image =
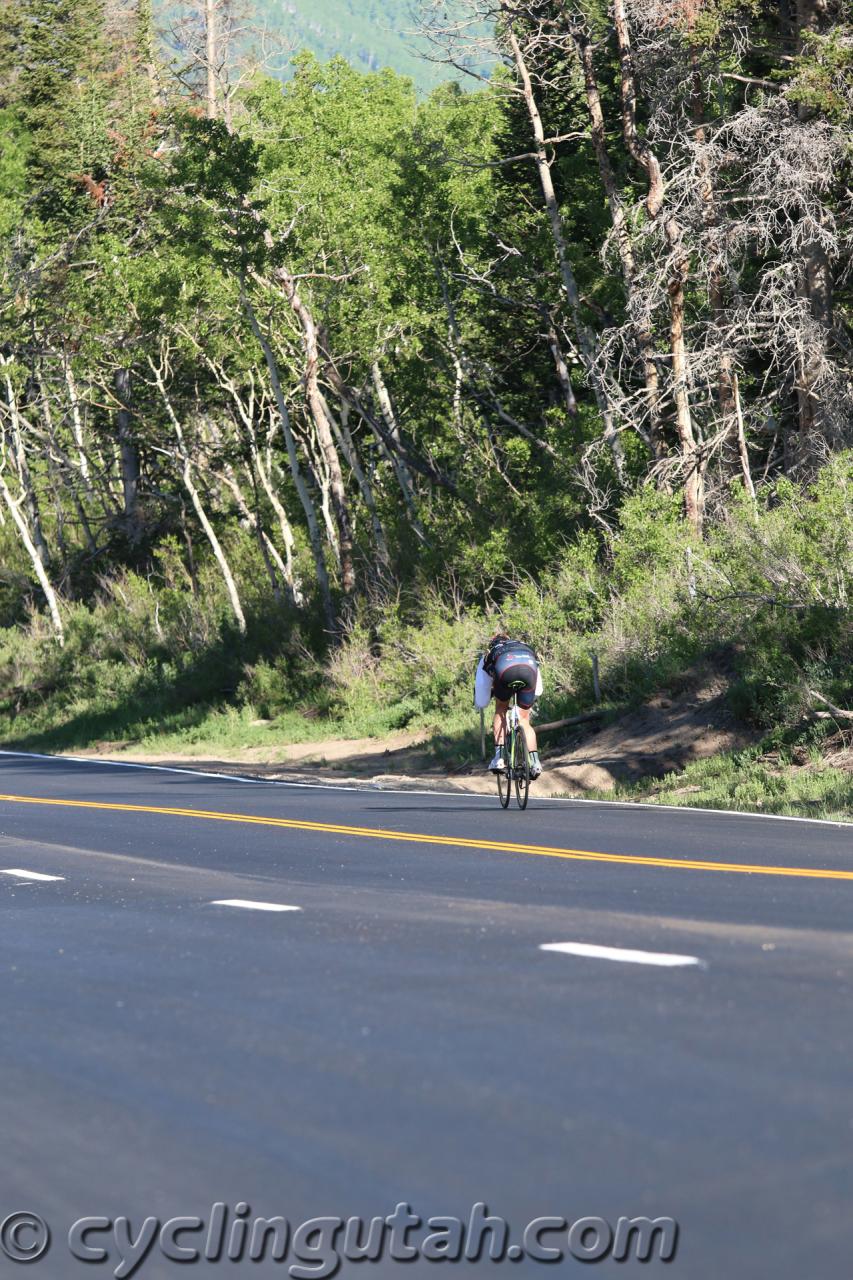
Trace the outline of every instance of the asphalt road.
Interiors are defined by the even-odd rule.
[[[225,1204],[228,1224],[281,1214],[293,1225],[318,1216],[389,1215],[403,1201],[418,1215],[468,1216],[476,1201],[507,1220],[515,1241],[532,1218],[671,1217],[680,1225],[676,1254],[669,1263],[563,1261],[555,1274],[679,1276],[692,1280],[839,1280],[853,1274],[853,827],[546,800],[503,813],[492,798],[249,784],[194,775],[3,755],[0,759],[0,970],[3,974],[0,1069],[0,1216],[35,1211],[51,1226],[52,1247],[26,1269],[0,1256],[0,1273],[61,1280],[113,1274],[121,1259],[120,1237],[105,1228],[84,1239],[109,1251],[106,1264],[74,1260],[66,1242],[69,1226],[81,1217],[127,1215],[135,1235],[146,1218],[209,1217],[216,1201]],[[286,1275],[294,1260],[258,1262],[202,1262],[191,1274]],[[343,1264],[347,1275],[436,1275],[435,1262],[393,1263]],[[152,1280],[186,1273],[154,1244],[135,1274]],[[478,1266],[491,1275],[555,1275],[545,1263],[526,1258]],[[540,949],[558,942],[617,949],[617,959]],[[624,950],[691,959],[680,967],[625,962]],[[300,908],[270,911],[214,904],[232,900]],[[547,1247],[563,1247],[565,1232],[538,1236]],[[317,1259],[303,1273],[324,1274]]]

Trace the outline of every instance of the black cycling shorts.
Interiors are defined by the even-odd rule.
[[[538,670],[537,666],[527,663],[520,663],[507,667],[496,674],[493,685],[493,694],[496,700],[508,703],[515,692],[518,706],[524,709],[530,709],[535,701]],[[524,685],[513,689],[513,684],[519,680]]]

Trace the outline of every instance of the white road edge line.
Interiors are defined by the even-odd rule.
[[[226,900],[214,900],[210,904],[251,910],[273,912],[301,912],[302,908],[298,906],[239,899],[228,899]]]
[[[341,784],[257,778],[169,766],[96,758],[0,749],[0,756],[6,756],[62,762],[69,762],[95,766],[158,771],[240,783],[244,785],[329,790],[364,794],[425,795],[476,800],[482,801],[487,793],[458,791],[436,790],[418,787],[406,788],[392,788],[373,783],[356,786]],[[848,830],[851,824],[834,820],[788,815],[765,814],[724,809],[656,804],[644,802],[593,800],[570,796],[541,796],[543,803],[551,803],[653,810],[660,814],[701,814],[720,817],[741,817],[764,821],[814,824]]]
[[[29,752],[0,749],[0,756],[7,756],[105,766],[117,768],[149,770],[231,781],[252,785],[277,785],[277,780],[244,777],[222,773],[158,765],[145,764],[138,762],[116,761],[90,757],[79,757],[67,755]]]
[[[65,877],[46,874],[20,869],[0,869],[0,875],[12,876],[20,880],[25,880],[49,882],[56,881],[63,881]]]
[[[707,967],[703,961],[697,957],[693,956],[625,949],[575,942],[541,944],[540,950],[624,963],[648,965],[663,967]]]

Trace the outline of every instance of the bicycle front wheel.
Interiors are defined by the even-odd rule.
[[[519,724],[515,732],[514,751],[514,764],[513,773],[515,785],[516,798],[519,808],[526,809],[529,795],[530,773],[529,756],[526,739],[523,729]]]

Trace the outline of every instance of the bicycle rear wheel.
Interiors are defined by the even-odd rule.
[[[496,772],[497,787],[501,805],[505,809],[509,806],[512,790],[512,779],[511,758],[505,742],[501,748],[501,752],[504,762],[504,769]]]
[[[514,765],[513,772],[517,802],[520,809],[526,809],[529,795],[530,773],[530,766],[526,738],[522,726],[518,725],[515,730],[514,753]]]

